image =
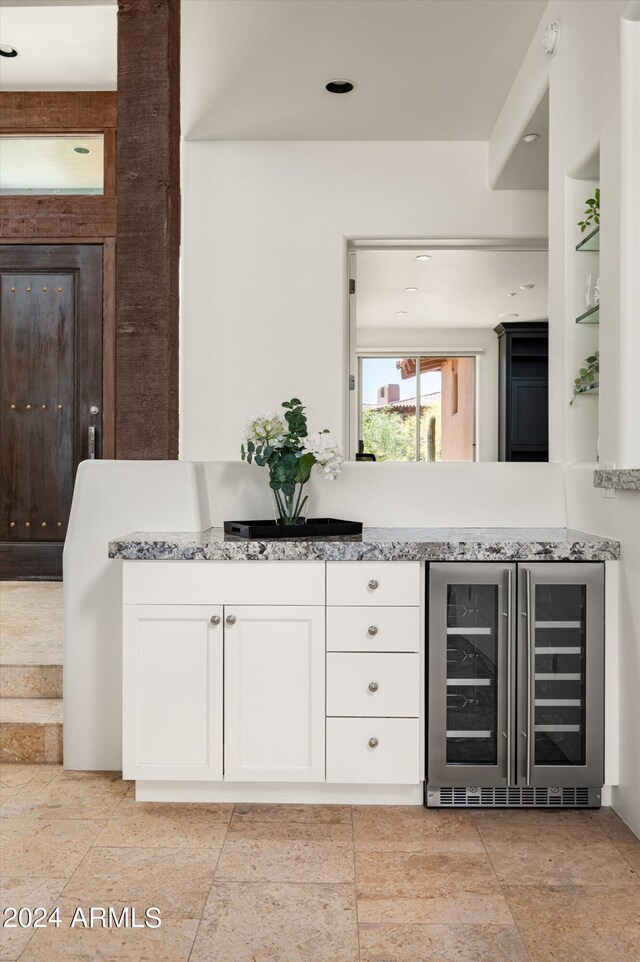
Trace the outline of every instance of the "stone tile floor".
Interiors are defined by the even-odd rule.
[[[116,773],[73,773],[54,765],[0,765],[0,867],[2,906],[60,908],[61,927],[1,930],[0,959],[27,962],[279,962],[611,962],[640,962],[640,843],[612,811],[440,811],[410,808],[274,805],[168,805],[135,803],[132,786]],[[150,905],[161,909],[160,928],[71,928],[69,923],[76,907],[135,907],[139,918]]]

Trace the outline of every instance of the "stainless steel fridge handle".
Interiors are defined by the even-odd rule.
[[[533,634],[532,599],[531,570],[525,570],[526,626],[526,634],[527,654],[526,658],[527,676],[527,686],[526,709],[527,714],[526,729],[526,786],[530,785],[531,781],[532,733],[532,680],[533,658]]]
[[[507,777],[506,775],[507,786],[512,785],[512,749],[511,745],[512,725],[512,599],[513,595],[512,588],[512,571],[507,569],[507,590],[506,623],[507,665],[507,683],[506,687],[507,697],[507,713],[506,722],[507,742],[506,746],[507,756]]]
[[[96,434],[97,430],[95,426],[88,426],[88,459],[96,459]]]

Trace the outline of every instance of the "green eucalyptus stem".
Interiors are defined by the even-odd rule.
[[[297,502],[294,509],[294,516],[297,522],[304,505],[309,497],[305,495],[304,501],[300,504],[304,491],[304,484],[300,484],[298,495]]]
[[[280,518],[284,521],[286,519],[286,515],[285,508],[282,501],[279,491],[275,489],[272,489],[274,498]]]

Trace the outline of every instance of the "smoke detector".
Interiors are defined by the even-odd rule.
[[[548,56],[553,56],[557,51],[559,40],[560,25],[556,20],[546,25],[543,36],[543,47]]]

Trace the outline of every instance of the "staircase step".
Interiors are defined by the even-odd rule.
[[[62,665],[52,664],[33,665],[27,664],[0,664],[0,698],[21,699],[62,699]]]
[[[62,700],[58,698],[39,698],[11,697],[0,699],[0,761],[9,762],[39,762],[58,763],[62,761]]]

